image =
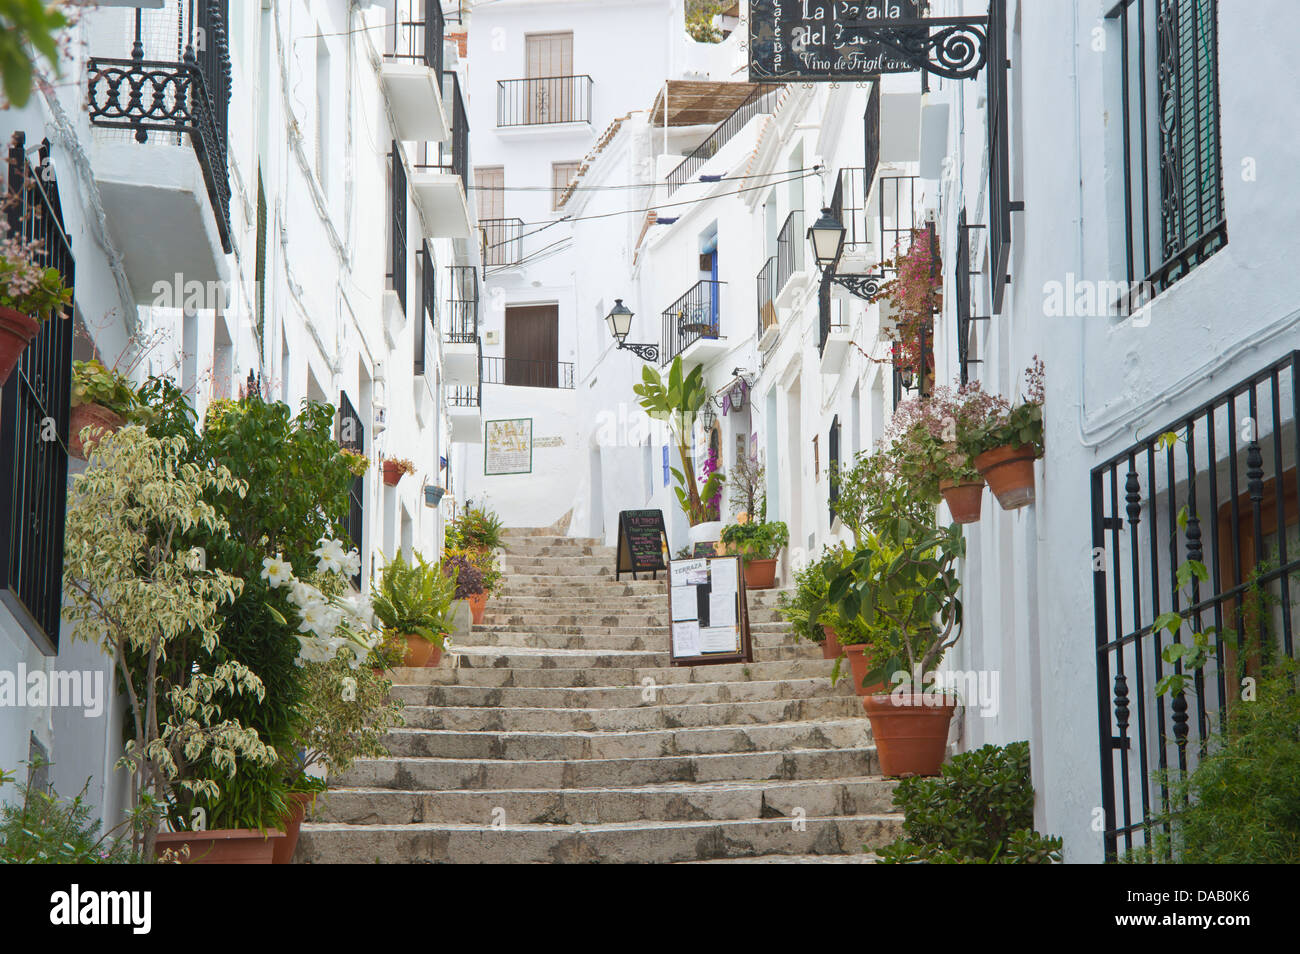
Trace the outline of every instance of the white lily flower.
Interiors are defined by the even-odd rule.
[[[277,588],[290,582],[293,578],[291,565],[278,554],[276,557],[268,557],[263,559],[263,569],[261,573],[261,578],[267,581],[272,588]]]

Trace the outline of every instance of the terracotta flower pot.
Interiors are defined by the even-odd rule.
[[[959,524],[976,523],[980,518],[984,481],[962,482],[943,480],[940,484],[940,490],[954,521]]]
[[[853,686],[856,693],[860,696],[869,696],[875,693],[888,691],[888,685],[885,681],[864,686],[863,683],[869,672],[869,667],[865,652],[866,647],[861,644],[843,646],[843,651],[847,656],[850,664]]]
[[[81,431],[87,427],[95,428],[92,433],[97,441],[125,426],[125,420],[110,409],[97,404],[82,404],[71,409],[70,420],[69,454],[84,461],[88,457],[81,438]]]
[[[747,589],[769,589],[775,587],[776,565],[777,561],[774,557],[770,559],[750,560],[744,560],[744,573],[745,585]]]
[[[272,864],[290,864],[299,838],[301,824],[305,817],[305,812],[313,797],[310,793],[294,793],[289,796],[290,806],[290,814],[284,819],[283,826],[284,837],[274,841]]]
[[[987,482],[1003,509],[1010,510],[1025,506],[1035,500],[1033,465],[1037,455],[1032,445],[1011,446],[1007,445],[980,454],[974,460],[974,465]]]
[[[441,652],[440,648],[422,636],[415,634],[405,634],[401,637],[405,640],[406,648],[403,660],[403,666],[411,668],[422,668],[437,664],[433,654],[437,651],[439,660]]]
[[[472,616],[472,622],[477,625],[482,624],[485,616],[485,611],[488,594],[485,592],[477,594],[472,594],[466,597],[467,602],[470,604]]]
[[[404,474],[395,461],[385,460],[382,466],[383,480],[386,486],[396,486],[402,478]]]
[[[838,640],[836,632],[829,625],[823,625],[823,631],[825,635],[825,639],[822,644],[823,656],[827,659],[837,659],[842,653],[842,648]]]
[[[11,308],[0,307],[0,388],[5,385],[25,350],[39,333],[40,322]]]
[[[880,764],[881,774],[888,777],[929,776],[938,775],[946,753],[949,726],[957,701],[951,696],[927,692],[896,697],[892,692],[863,696],[862,703],[869,718]]]
[[[261,831],[253,829],[218,829],[207,831],[158,833],[154,854],[159,858],[167,849],[178,850],[185,846],[189,847],[188,864],[273,864],[275,842],[284,839],[285,833],[277,830]]]

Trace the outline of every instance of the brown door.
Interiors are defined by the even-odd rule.
[[[558,388],[558,305],[509,307],[506,313],[504,366],[503,381],[505,385]]]
[[[526,106],[527,122],[532,124],[567,122],[573,120],[573,33],[559,33],[533,34],[526,37]]]

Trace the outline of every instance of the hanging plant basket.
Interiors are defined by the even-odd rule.
[[[11,308],[0,306],[0,387],[3,387],[20,360],[23,353],[40,331],[40,322]]]
[[[424,488],[424,497],[426,505],[431,508],[436,508],[440,503],[445,493],[445,488],[433,485],[426,485]]]
[[[382,466],[383,480],[385,485],[390,486],[396,486],[405,474],[405,472],[399,463],[394,460],[384,460]]]
[[[985,484],[984,480],[969,482],[960,482],[945,480],[940,482],[940,491],[955,523],[964,524],[977,522],[980,518],[982,502],[982,494]]]
[[[87,459],[87,454],[81,438],[82,431],[88,427],[92,428],[91,437],[97,441],[121,429],[125,424],[125,420],[118,414],[106,407],[96,404],[82,404],[72,408],[70,415],[70,432],[68,444],[69,455],[82,460]]]
[[[987,482],[1003,509],[1010,510],[1026,506],[1034,501],[1035,497],[1033,464],[1037,456],[1036,450],[1031,444],[1016,446],[1007,445],[984,452],[975,458],[974,465]]]

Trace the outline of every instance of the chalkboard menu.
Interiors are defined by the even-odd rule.
[[[616,580],[621,578],[622,572],[632,572],[635,580],[639,572],[656,572],[666,568],[667,539],[664,518],[661,510],[620,511],[616,564]]]
[[[749,0],[749,82],[794,81],[850,82],[868,79],[879,74],[916,71],[916,67],[906,62],[889,46],[868,35],[869,29],[887,26],[892,22],[917,19],[919,0]],[[926,36],[925,27],[894,34],[897,39]]]

